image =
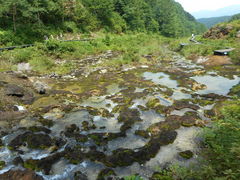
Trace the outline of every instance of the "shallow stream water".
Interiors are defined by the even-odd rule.
[[[80,144],[83,147],[96,146],[98,151],[102,152],[108,156],[112,155],[113,151],[121,148],[128,149],[135,151],[149,143],[151,137],[145,138],[135,134],[136,131],[141,130],[147,131],[149,127],[161,122],[165,122],[167,116],[172,115],[184,116],[187,112],[196,112],[203,122],[211,120],[205,116],[204,110],[211,110],[215,103],[213,99],[210,105],[199,105],[200,109],[196,110],[186,107],[174,109],[174,102],[184,100],[190,101],[197,97],[191,95],[195,94],[199,95],[213,93],[226,96],[234,85],[238,84],[240,79],[236,74],[232,80],[219,75],[209,75],[207,72],[201,75],[193,75],[190,77],[183,77],[187,80],[192,79],[198,83],[205,85],[205,88],[194,91],[193,89],[185,87],[178,79],[173,79],[170,73],[163,72],[160,68],[144,68],[139,71],[133,70],[125,71],[119,74],[113,74],[111,78],[105,81],[108,85],[104,87],[95,87],[97,82],[88,82],[87,86],[94,86],[97,91],[101,92],[100,95],[90,95],[81,97],[79,100],[72,100],[73,104],[82,107],[66,113],[58,110],[53,111],[43,114],[44,119],[53,120],[54,124],[50,129],[51,130],[50,137],[62,137],[66,142],[64,146],[52,153],[48,149],[42,150],[33,150],[26,147],[21,147],[22,153],[10,150],[7,147],[10,142],[25,130],[16,130],[2,138],[4,145],[0,150],[0,160],[6,161],[6,167],[0,171],[1,174],[12,168],[21,168],[21,166],[14,166],[12,160],[19,155],[24,161],[30,159],[41,159],[49,156],[55,153],[64,151],[67,146],[75,146]],[[177,163],[186,166],[195,162],[199,152],[199,141],[198,134],[201,130],[201,127],[191,126],[187,127],[182,126],[176,129],[177,135],[176,139],[171,143],[167,145],[162,145],[156,155],[145,163],[134,162],[130,166],[114,167],[112,168],[119,177],[132,175],[137,173],[147,180],[158,168]],[[73,124],[81,128],[79,134],[88,136],[93,133],[120,133],[123,122],[119,122],[118,118],[121,112],[114,110],[119,106],[127,107],[130,109],[137,109],[141,120],[133,123],[130,128],[126,130],[126,136],[115,138],[102,145],[98,145],[89,137],[87,142],[79,143],[73,138],[64,137],[62,133],[66,128]],[[89,180],[95,180],[99,172],[107,167],[104,163],[98,162],[87,158],[76,164],[71,164],[68,159],[62,157],[52,165],[50,174],[46,175],[40,169],[36,172],[48,180],[57,180],[74,179],[74,173],[79,170],[86,175]],[[161,107],[173,107],[172,111],[168,114],[164,112],[157,112],[156,109],[147,107],[148,102],[153,98],[158,99]],[[196,69],[203,69],[203,67],[181,61],[172,65],[178,68],[181,68],[188,73]],[[70,82],[71,86],[65,85],[62,89],[78,93],[83,93],[83,89],[87,89],[79,82]],[[95,115],[90,113],[87,107],[97,110],[107,110],[111,115],[111,117],[105,117],[101,114]],[[179,152],[187,151],[188,150],[194,153],[192,159],[185,159],[179,156]],[[95,128],[87,130],[81,129],[84,121],[94,124]],[[169,88],[171,93],[166,93]],[[133,76],[135,78],[125,78]],[[63,84],[68,82],[60,82]]]

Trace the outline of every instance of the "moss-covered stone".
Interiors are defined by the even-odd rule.
[[[74,173],[74,180],[88,180],[87,176],[86,175],[79,171],[78,171]]]
[[[118,120],[119,122],[123,122],[124,123],[121,127],[121,129],[120,127],[121,132],[125,132],[129,129],[130,129],[132,125],[136,122],[142,121],[142,119],[140,117],[140,112],[136,109],[132,109],[126,108],[122,110],[119,115]]]
[[[28,129],[33,132],[43,132],[48,134],[51,133],[51,130],[47,128],[39,126],[31,126],[33,127],[29,127]]]
[[[40,118],[39,121],[43,126],[52,127],[54,124],[55,123],[51,120]]]
[[[229,94],[232,95],[238,95],[236,96],[240,97],[240,84],[237,85],[233,86],[235,87],[231,87],[233,88],[231,89]]]
[[[0,161],[0,170],[4,168],[6,164],[5,161]]]
[[[116,176],[116,174],[112,169],[106,168],[108,169],[104,169],[100,171],[98,175],[97,180],[105,180],[111,177]]]
[[[121,137],[125,137],[126,136],[125,132],[122,132],[118,133],[93,133],[88,135],[88,137],[92,139],[95,143],[97,145],[102,146],[100,145],[105,145],[110,141],[117,138]]]
[[[28,148],[35,149],[46,149],[52,146],[56,146],[59,147],[65,144],[65,142],[62,142],[61,139],[52,139],[49,135],[42,133],[38,133],[38,134],[31,132],[26,132],[24,133],[19,135],[8,144],[8,146],[10,149],[11,150],[16,150],[21,146],[27,145]]]
[[[143,130],[137,130],[136,129],[135,134],[144,138],[149,138],[150,136],[148,132]]]
[[[193,156],[193,152],[189,150],[181,152],[179,154],[182,158],[187,159],[191,159]]]
[[[92,122],[84,121],[82,123],[82,130],[87,131],[94,129],[96,129],[95,123],[94,125]]]
[[[60,158],[64,157],[65,153],[66,152],[60,152],[55,154],[39,160],[37,159],[29,159],[25,161],[23,166],[28,169],[35,170],[33,171],[38,171],[43,170],[46,175],[49,175],[53,164],[60,160]]]
[[[150,98],[146,104],[146,107],[150,109],[153,109],[159,105],[160,105],[160,100],[157,98],[151,97],[153,98]]]

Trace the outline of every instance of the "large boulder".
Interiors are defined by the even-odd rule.
[[[23,97],[25,93],[24,89],[21,87],[17,85],[13,84],[8,84],[7,86],[6,84],[5,93],[7,96],[10,96]]]
[[[37,93],[41,94],[45,94],[47,90],[49,87],[44,83],[40,81],[37,81],[33,83],[33,85],[34,89],[38,92]]]

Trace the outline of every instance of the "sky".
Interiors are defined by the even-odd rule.
[[[184,8],[187,11],[191,13],[203,10],[214,10],[222,8],[233,5],[238,4],[240,4],[240,0],[174,0],[180,3]]]

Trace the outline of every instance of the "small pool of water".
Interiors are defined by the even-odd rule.
[[[207,86],[207,88],[203,90],[199,90],[198,93],[201,94],[206,94],[213,93],[221,95],[227,95],[232,87],[236,85],[240,82],[240,77],[236,76],[234,76],[234,79],[229,79],[221,76],[217,76],[206,75],[202,76],[196,76],[191,78],[193,79],[199,83],[203,84]]]
[[[150,80],[156,84],[162,85],[170,88],[174,88],[176,89],[178,85],[178,84],[176,80],[172,80],[168,74],[162,72],[156,73],[149,72],[145,72],[144,74],[143,72],[143,76],[146,80]]]

